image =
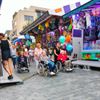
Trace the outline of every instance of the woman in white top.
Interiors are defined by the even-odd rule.
[[[10,47],[11,51],[11,55],[14,67],[14,69],[17,61],[17,57],[16,52],[17,45],[12,44],[11,49]]]
[[[37,42],[36,47],[34,51],[34,58],[36,66],[36,69],[38,73],[38,67],[40,56],[41,55],[43,50],[42,51],[41,45],[42,44],[38,43]]]

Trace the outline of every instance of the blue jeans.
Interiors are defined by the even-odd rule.
[[[15,58],[12,58],[13,63],[14,67],[15,67],[17,60],[16,56]]]
[[[52,61],[50,61],[49,60],[48,65],[50,72],[53,72],[56,67],[54,62]]]

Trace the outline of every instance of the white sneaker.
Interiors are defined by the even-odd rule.
[[[66,69],[66,71],[73,71],[71,70],[73,69],[70,68]]]
[[[70,68],[69,70],[71,71],[74,70]]]
[[[55,75],[55,73],[54,72],[50,72],[50,75]]]

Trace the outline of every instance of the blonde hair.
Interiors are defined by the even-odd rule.
[[[41,48],[41,44],[39,43],[37,43],[36,46],[37,48]]]

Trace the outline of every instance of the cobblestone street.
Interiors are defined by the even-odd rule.
[[[21,85],[18,85],[7,87],[0,89],[0,100],[100,100],[100,72],[98,71],[87,71],[80,69],[74,69],[76,70],[72,73],[61,73],[61,72],[55,77],[43,77],[36,75],[29,79],[23,82],[25,83]]]

